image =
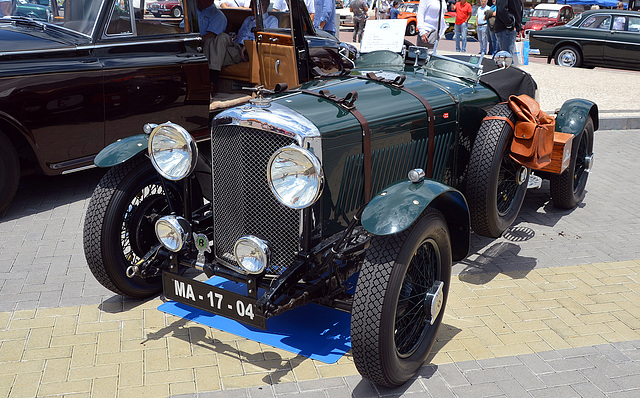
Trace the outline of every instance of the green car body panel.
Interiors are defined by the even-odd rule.
[[[594,123],[595,130],[597,130],[599,126],[598,109],[596,104],[590,101],[582,99],[572,99],[565,102],[560,109],[556,117],[555,131],[577,135],[583,131],[587,117],[591,116]]]
[[[111,167],[125,162],[148,148],[149,134],[139,134],[121,139],[120,139],[104,148],[94,159],[94,164],[99,167]]]
[[[464,196],[458,191],[444,184],[431,180],[426,180],[414,183],[406,179],[392,184],[375,196],[367,205],[361,217],[361,223],[364,229],[375,235],[388,235],[400,233],[410,227],[428,206],[436,207],[445,217],[451,237],[453,259],[457,261],[465,258],[468,253],[469,241],[469,210]]]
[[[371,131],[372,175],[371,191],[372,197],[390,185],[406,177],[409,170],[416,168],[427,169],[428,120],[424,106],[416,97],[400,89],[375,81],[361,78],[366,71],[355,71],[336,84],[336,79],[316,80],[302,87],[303,91],[280,98],[275,101],[302,115],[318,128],[322,137],[322,165],[325,176],[323,199],[314,205],[314,212],[323,219],[322,236],[327,237],[343,229],[353,217],[359,208],[366,204],[363,194],[362,151],[362,129],[358,120],[348,111],[329,100],[304,93],[308,89],[318,90],[325,89],[338,97],[344,97],[351,92],[358,92],[358,98],[355,105],[368,122]],[[435,125],[434,180],[459,189],[462,170],[457,170],[455,160],[468,155],[457,140],[474,137],[486,112],[499,101],[496,93],[481,85],[475,86],[468,82],[430,77],[427,81],[421,73],[405,73],[406,78],[404,86],[428,99],[434,111]],[[473,116],[458,120],[460,109]],[[404,225],[402,229],[406,229],[420,214],[416,214],[409,225]],[[391,209],[396,204],[385,202]],[[393,107],[388,105],[392,99]]]

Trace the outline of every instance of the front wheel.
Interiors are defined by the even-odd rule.
[[[586,185],[591,166],[593,151],[594,128],[593,119],[589,116],[586,121],[583,130],[578,136],[574,137],[574,141],[572,145],[571,158],[570,164],[562,174],[558,175],[552,175],[550,179],[550,188],[552,200],[554,207],[562,209],[572,209],[584,198]]]
[[[435,341],[437,332],[442,321],[450,284],[452,260],[450,237],[446,222],[440,212],[429,208],[409,230],[397,235],[375,237],[367,253],[359,274],[353,301],[351,325],[352,351],[355,364],[361,375],[375,383],[386,386],[399,386],[411,378],[424,363]]]
[[[159,217],[169,214],[169,207],[164,189],[158,176],[150,161],[145,156],[138,156],[127,162],[111,168],[99,182],[90,200],[86,215],[83,233],[83,242],[86,260],[95,278],[108,289],[120,295],[138,299],[146,298],[161,292],[161,276],[144,278],[137,276],[130,278],[126,276],[127,268],[140,260],[158,241],[155,235],[155,222]],[[178,187],[165,183],[175,207],[180,204]]]
[[[470,212],[470,218],[472,229],[478,234],[490,237],[498,237],[515,221],[524,200],[529,178],[529,170],[516,162],[509,156],[513,133],[513,129],[509,123],[504,120],[494,119],[487,119],[482,122],[473,146],[467,173],[465,195],[468,201]],[[494,106],[486,116],[507,117],[515,126],[516,116],[505,102]]]
[[[172,9],[171,13],[174,18],[178,18],[182,17],[182,10],[180,7],[176,7]]]
[[[555,61],[556,65],[567,67],[580,67],[582,63],[581,55],[579,51],[575,47],[571,46],[564,46],[557,51],[555,57]]]

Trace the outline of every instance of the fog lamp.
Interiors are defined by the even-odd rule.
[[[254,236],[245,236],[237,240],[234,246],[234,256],[239,266],[248,274],[260,274],[268,266],[270,259],[271,251],[267,242]]]
[[[155,232],[158,239],[165,248],[173,252],[177,252],[181,250],[191,233],[191,227],[188,221],[182,217],[178,216],[168,215],[169,216],[164,216],[157,220],[155,226]]]

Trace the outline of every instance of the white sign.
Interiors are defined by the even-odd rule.
[[[398,53],[402,50],[402,46],[404,41],[407,19],[385,19],[383,20],[367,20],[361,44],[360,52],[364,53],[379,50],[387,50]]]

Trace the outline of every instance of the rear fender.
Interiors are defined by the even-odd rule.
[[[376,195],[367,205],[361,217],[361,223],[364,229],[374,235],[389,235],[399,233],[410,227],[419,217],[427,207],[435,208],[442,213],[448,226],[451,239],[453,260],[458,261],[463,259],[468,255],[470,230],[469,211],[465,198],[460,192],[448,186],[432,180],[427,180],[417,183],[413,183],[406,179],[397,182],[389,186]]]
[[[594,124],[594,129],[598,130],[599,124],[598,113],[598,109],[596,104],[590,101],[583,99],[571,99],[564,102],[556,117],[555,131],[565,133],[576,135],[583,131],[586,122],[587,116],[591,116]]]
[[[136,135],[120,139],[104,148],[94,159],[94,164],[99,167],[111,167],[125,162],[148,148],[149,134],[139,134]]]

